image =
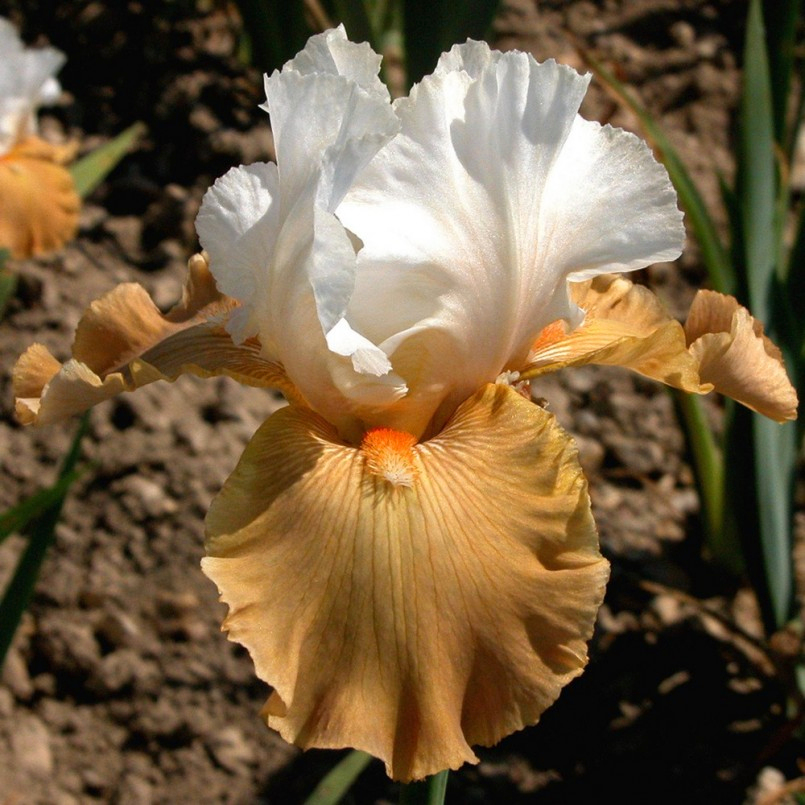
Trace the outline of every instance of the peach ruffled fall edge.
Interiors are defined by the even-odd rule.
[[[300,747],[359,747],[385,760],[389,776],[406,781],[475,760],[472,744],[490,744],[536,720],[587,662],[586,648],[608,576],[608,565],[600,555],[586,487],[573,444],[551,415],[503,385],[487,385],[460,406],[440,434],[420,445],[393,439],[378,452],[384,434],[368,434],[362,446],[346,444],[332,426],[308,408],[277,365],[261,359],[256,341],[233,345],[223,326],[235,303],[216,292],[203,257],[195,257],[183,302],[163,317],[139,286],[123,285],[93,305],[78,327],[73,358],[61,367],[41,345],[27,350],[14,371],[18,416],[28,422],[56,421],[117,393],[188,371],[201,375],[226,374],[253,385],[282,387],[292,404],[272,416],[254,436],[209,513],[205,572],[215,581],[230,611],[223,627],[252,653],[258,675],[275,689],[263,710],[269,724]],[[691,392],[722,390],[779,421],[794,416],[797,401],[777,353],[745,310],[728,298],[702,291],[684,328],[668,316],[651,293],[619,277],[601,277],[574,287],[574,298],[587,313],[585,324],[569,335],[558,322],[542,331],[522,378],[580,363],[619,364]]]
[[[64,166],[75,157],[76,145],[54,146],[35,136],[29,136],[0,157],[0,248],[8,249],[13,258],[24,258],[49,252],[61,247],[75,236],[78,226],[80,203],[71,175]]]

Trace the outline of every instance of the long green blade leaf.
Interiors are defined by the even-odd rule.
[[[75,162],[70,169],[78,194],[83,198],[87,197],[106,177],[131,149],[134,144],[147,130],[143,123],[137,122],[111,140]]]
[[[759,520],[765,571],[768,579],[770,602],[776,628],[784,626],[790,616],[794,592],[792,549],[792,506],[796,461],[796,424],[791,422],[780,425],[754,413],[752,417],[755,452],[755,477],[759,507]]]
[[[777,254],[776,201],[776,165],[771,83],[760,0],[752,0],[750,4],[744,55],[744,73],[741,109],[738,163],[738,192],[742,214],[742,236],[745,252],[746,290],[753,315],[768,325],[772,325],[772,281]]]
[[[674,390],[673,395],[680,420],[683,424],[693,464],[702,512],[701,517],[705,541],[713,560],[737,576],[744,571],[739,544],[728,539],[729,535],[723,526],[724,462],[722,453],[716,442],[701,401],[696,395]]]
[[[636,114],[646,134],[657,150],[679,195],[680,202],[697,237],[712,286],[721,293],[735,293],[737,284],[734,270],[727,250],[719,238],[715,224],[692,178],[668,138],[649,112],[621,82],[588,53],[584,51],[581,55],[597,76],[613,94]]]
[[[799,211],[795,238],[788,260],[788,268],[785,281],[785,296],[789,303],[793,321],[789,329],[793,331],[793,327],[798,327],[797,336],[795,342],[796,360],[800,376],[805,376],[805,320],[805,203],[801,203]],[[801,394],[799,399],[805,399]]]
[[[769,60],[773,106],[774,127],[776,140],[786,151],[793,142],[787,129],[791,84],[794,66],[796,30],[802,4],[800,0],[764,0],[763,12],[766,23],[766,44]]]
[[[319,783],[311,794],[305,801],[304,805],[337,805],[345,795],[358,777],[372,760],[372,756],[362,751],[354,750],[339,762]]]
[[[67,490],[50,505],[33,524],[27,545],[0,602],[0,669],[3,664],[20,620],[30,603],[39,573],[47,551],[54,539],[56,526],[60,516]],[[71,447],[63,463],[59,478],[63,479],[73,473],[80,454],[80,444],[88,427],[89,415],[85,414],[73,440]]]
[[[81,474],[81,470],[74,470],[60,478],[54,486],[39,490],[28,498],[0,515],[0,544],[13,533],[20,532],[32,521],[43,514],[46,510],[64,497],[69,488]]]
[[[781,336],[783,352],[789,352],[783,317],[774,317],[778,311],[773,297],[777,281],[779,224],[777,161],[775,150],[774,115],[769,62],[760,0],[750,0],[744,56],[744,74],[740,113],[737,189],[741,213],[741,237],[744,248],[744,286],[753,315],[765,323],[770,334]],[[781,426],[753,414],[750,419],[736,416],[728,436],[732,441],[752,444],[751,459],[747,466],[734,468],[728,480],[728,505],[738,500],[752,500],[756,510],[768,601],[763,603],[768,625],[779,628],[787,621],[793,601],[792,536],[792,507],[793,477],[796,455],[796,426],[791,423]],[[745,545],[752,539],[753,528],[742,537]],[[737,526],[744,529],[752,525],[743,519]]]

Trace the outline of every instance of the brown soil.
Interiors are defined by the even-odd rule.
[[[25,804],[300,803],[340,754],[314,751],[303,755],[268,730],[256,715],[267,694],[244,651],[226,640],[219,628],[224,609],[200,569],[204,513],[256,428],[282,400],[228,381],[184,378],[100,406],[93,414],[83,456],[94,464],[69,499],[32,605],[12,647],[0,684],[0,802]],[[762,767],[771,763],[792,778],[803,745],[785,732],[783,687],[751,640],[760,632],[753,596],[701,561],[697,498],[671,399],[660,387],[620,372],[588,369],[550,380],[536,390],[578,440],[602,540],[614,571],[587,668],[536,725],[481,753],[482,763],[451,776],[447,802],[743,802]],[[179,293],[186,257],[197,248],[192,221],[205,188],[230,166],[270,156],[271,140],[259,74],[235,58],[239,21],[224,3],[165,2],[153,16],[149,4],[0,0],[0,14],[19,22],[27,41],[48,40],[70,55],[61,77],[66,93],[61,105],[43,116],[49,136],[79,138],[84,151],[136,120],[145,120],[151,132],[85,205],[79,239],[53,258],[19,262],[20,288],[1,326],[0,416],[1,510],[52,480],[77,423],[39,430],[23,429],[12,420],[9,372],[18,353],[37,339],[65,358],[78,316],[89,302],[121,281],[140,281],[166,307]],[[581,0],[535,2],[510,0],[496,21],[497,45],[580,64],[573,45],[581,43],[618,70],[663,122],[713,205],[717,201],[716,169],[729,174],[731,132],[745,4],[736,0]],[[680,316],[703,276],[695,244],[678,263],[645,271],[645,278]],[[583,114],[635,130],[635,120],[594,83]],[[395,801],[396,789],[374,763],[350,796],[357,803]],[[0,582],[5,582],[23,543],[16,537],[0,549]]]

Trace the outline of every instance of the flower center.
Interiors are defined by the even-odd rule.
[[[370,472],[383,478],[394,486],[412,487],[418,470],[415,465],[413,448],[416,443],[416,437],[409,433],[387,428],[375,428],[368,431],[363,438],[360,450],[365,458],[367,468]]]

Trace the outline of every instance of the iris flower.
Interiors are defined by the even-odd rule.
[[[39,106],[55,102],[59,95],[60,86],[54,77],[64,62],[64,54],[52,47],[35,49],[24,47],[13,25],[0,17],[0,146],[0,249],[8,249],[12,257],[21,258],[44,253],[60,247],[74,237],[77,229],[80,204],[71,176],[64,166],[76,153],[76,145],[53,145],[38,137],[36,113]]]
[[[683,222],[667,174],[637,137],[577,115],[589,79],[564,66],[470,41],[442,56],[434,73],[394,104],[377,76],[380,58],[366,45],[350,43],[342,28],[312,38],[299,55],[265,80],[278,161],[234,168],[208,190],[196,223],[205,253],[192,258],[183,301],[163,316],[137,284],[121,285],[91,306],[78,326],[72,358],[62,366],[42,345],[31,346],[14,370],[18,417],[27,424],[53,422],[118,393],[185,373],[229,376],[249,385],[281,388],[290,403],[263,423],[209,510],[204,568],[230,609],[223,628],[250,651],[258,676],[274,688],[262,712],[270,726],[301,747],[357,747],[383,759],[390,777],[406,781],[477,760],[472,745],[489,745],[536,720],[586,664],[588,643],[608,578],[575,445],[549,412],[529,399],[528,382],[547,372],[582,363],[619,365],[696,394],[718,389],[776,420],[793,418],[797,402],[778,353],[746,310],[729,297],[701,291],[684,326],[669,316],[651,292],[617,275],[681,253]]]

